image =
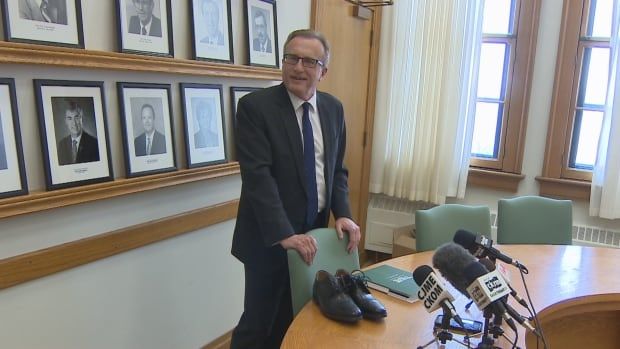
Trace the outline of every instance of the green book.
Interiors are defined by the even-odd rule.
[[[404,270],[387,265],[383,265],[364,270],[364,273],[367,278],[367,283],[368,287],[378,290],[387,294],[411,303],[418,300],[417,294],[419,287],[413,279],[411,271]]]

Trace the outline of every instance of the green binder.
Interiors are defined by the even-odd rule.
[[[409,302],[413,302],[418,300],[417,294],[419,287],[413,279],[411,271],[404,270],[387,265],[381,265],[363,271],[368,280],[367,281],[368,287],[375,289],[395,297]]]

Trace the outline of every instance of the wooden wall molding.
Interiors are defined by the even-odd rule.
[[[281,80],[281,73],[279,69],[230,64],[216,63],[176,58],[159,57],[133,54],[99,51],[9,42],[0,42],[0,63],[15,64],[30,64],[76,68],[147,72],[158,73],[183,74],[187,75],[269,80]]]
[[[201,349],[229,349],[230,347],[232,335],[232,330],[217,338],[211,342],[202,347]]]
[[[4,218],[14,216],[83,203],[156,189],[203,180],[238,174],[240,170],[237,161],[224,164],[194,169],[188,169],[142,177],[122,179],[117,179],[113,181],[46,192],[34,192],[25,196],[19,196],[0,200],[0,218]]]
[[[238,200],[227,202],[151,221],[114,231],[66,243],[0,260],[0,289],[3,289],[102,259],[134,249],[200,229],[235,218],[238,206]]]

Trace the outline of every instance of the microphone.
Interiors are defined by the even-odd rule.
[[[510,279],[507,274],[503,272],[502,268],[497,268],[494,262],[489,259],[485,257],[480,259],[479,262],[484,265],[487,270],[490,271],[498,270],[499,272],[506,282],[511,291],[510,294],[517,302],[527,309],[529,309],[528,303],[520,297],[511,285],[509,281]]]
[[[444,312],[444,316],[448,316],[452,318],[465,330],[465,326],[461,318],[457,313],[452,302],[455,298],[448,291],[443,283],[433,271],[431,267],[427,265],[421,265],[413,271],[413,277],[416,283],[420,288],[417,294],[428,313],[430,313],[441,307]]]
[[[492,310],[494,314],[498,314],[503,317],[511,328],[515,331],[513,319],[516,319],[518,323],[539,337],[541,337],[540,332],[536,330],[530,322],[507,303],[507,295],[510,294],[511,287],[504,279],[500,271],[496,270],[483,274],[485,272],[483,263],[477,262],[466,267],[466,274],[472,277],[482,274],[468,287],[468,291],[472,292],[472,297],[478,306],[483,308],[487,305],[479,305],[473,294],[479,295],[482,299],[481,303],[483,304],[490,300],[490,304],[496,308]]]
[[[468,280],[464,273],[464,268],[470,263],[476,260],[470,253],[461,246],[451,242],[448,242],[438,247],[435,252],[432,258],[433,267],[435,267],[441,274],[448,281],[460,292],[464,295],[469,298],[469,295],[466,289],[469,284]]]
[[[436,250],[432,258],[433,264],[450,283],[465,296],[474,300],[479,309],[483,309],[491,304],[490,296],[483,300],[486,294],[477,292],[472,296],[468,289],[477,278],[488,273],[488,270],[481,264],[466,250],[462,246],[451,242],[442,245]],[[516,327],[513,320],[506,314],[506,310],[501,303],[497,302],[491,305],[489,309],[494,314],[498,314],[502,317],[506,318],[506,322],[516,331]],[[505,290],[509,289],[506,285]],[[507,291],[504,295],[509,293]]]
[[[454,236],[453,241],[468,250],[473,255],[478,258],[490,257],[493,258],[498,259],[508,264],[514,265],[518,268],[523,269],[526,274],[528,272],[526,267],[519,262],[504,254],[500,251],[492,247],[493,241],[485,236],[480,234],[475,234],[465,230],[459,229]]]
[[[511,328],[516,332],[517,330],[513,320],[507,313],[506,305],[504,301],[504,297],[510,294],[510,289],[501,275],[498,271],[489,272],[480,262],[474,261],[465,267],[464,272],[470,281],[466,288],[468,293],[477,305],[479,309],[484,310],[488,309],[496,316],[502,317]]]
[[[501,276],[505,281],[510,290],[510,295],[516,300],[523,306],[527,309],[529,309],[527,302],[523,299],[519,297],[508,281],[508,279],[504,273],[502,272],[501,268],[496,268],[496,266],[491,260],[487,258],[483,258],[478,261],[488,270],[493,271],[497,270]],[[530,331],[538,336],[539,333],[528,320],[530,320],[519,313],[507,302],[507,298],[503,298],[504,304],[509,315],[513,318],[521,325]]]

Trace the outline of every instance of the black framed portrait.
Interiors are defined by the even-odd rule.
[[[228,63],[233,63],[233,44],[232,37],[231,4],[231,0],[191,0],[192,20],[193,53],[194,59]]]
[[[274,0],[244,0],[244,12],[246,24],[246,37],[248,57],[248,65],[255,66],[271,67],[275,68],[279,67],[277,29],[276,4]]]
[[[104,101],[103,82],[93,81],[34,80],[35,91],[38,113],[47,189],[51,190],[112,180],[113,176],[108,136],[106,109]]]
[[[0,78],[0,198],[3,198],[20,195],[24,195],[28,193],[27,182],[25,172],[20,129],[15,90],[15,84],[14,79],[8,78]]]
[[[2,2],[3,7],[5,39],[9,41],[71,47],[84,48],[82,17],[81,5],[80,0],[6,0]]]
[[[117,18],[117,28],[119,47],[120,52],[172,57],[174,57],[171,12],[171,0],[116,0]]]
[[[232,117],[234,125],[236,125],[236,118],[237,106],[240,98],[250,93],[262,89],[255,87],[241,87],[231,86],[230,89],[231,99],[231,103]]]
[[[188,167],[193,168],[226,162],[225,122],[223,110],[223,106],[222,85],[181,83],[180,85],[185,129],[185,135],[186,151]]]
[[[173,126],[171,110],[171,88],[169,84],[157,84],[117,82],[125,157],[126,173],[127,177],[134,177],[157,173],[168,172],[176,169],[173,132]]]

